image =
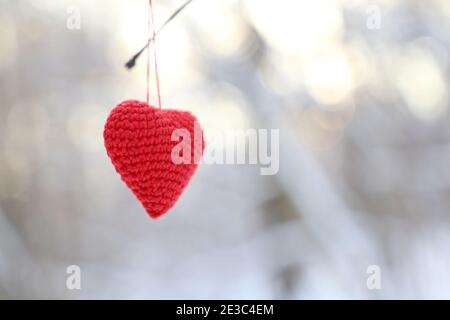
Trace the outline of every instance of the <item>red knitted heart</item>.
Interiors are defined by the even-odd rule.
[[[175,203],[188,183],[196,169],[204,148],[202,131],[195,117],[189,112],[156,108],[145,103],[134,100],[128,100],[117,105],[111,112],[106,122],[104,130],[104,138],[106,150],[116,170],[120,175],[122,179],[143,205],[150,217],[156,218],[167,212]],[[172,141],[172,134],[177,129],[185,129],[190,135],[190,142],[189,148],[184,150],[190,150],[189,163],[178,163],[172,160],[172,153],[175,146],[179,144],[181,140]]]

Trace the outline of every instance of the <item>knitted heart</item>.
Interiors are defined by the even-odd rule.
[[[177,201],[196,169],[204,148],[202,131],[195,117],[189,112],[156,108],[145,103],[134,100],[128,100],[117,105],[111,112],[106,122],[104,130],[104,140],[107,153],[120,176],[142,204],[150,217],[156,218],[167,212]],[[190,143],[182,134],[183,139],[179,139],[180,135],[174,134],[178,128],[189,134]],[[174,161],[173,155],[174,149],[176,155],[187,156],[188,161]],[[186,143],[186,148],[179,148],[182,143]]]

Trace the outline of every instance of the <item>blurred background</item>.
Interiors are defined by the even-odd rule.
[[[449,90],[450,4],[447,0],[414,1],[410,0],[278,0],[195,0],[159,34],[157,44],[163,107],[190,110],[200,119],[208,140],[208,130],[263,128],[280,130],[280,171],[274,176],[261,176],[258,165],[201,165],[175,207],[161,219],[152,221],[116,173],[103,146],[103,127],[109,112],[120,101],[131,98],[145,100],[145,54],[130,72],[123,65],[147,40],[148,1],[28,0],[0,0],[0,299],[192,298],[277,299],[330,298],[335,299],[450,298],[450,155]],[[157,27],[183,2],[179,0],[154,1]],[[78,265],[81,269],[81,290],[66,289],[67,266]],[[367,283],[373,265],[380,267],[381,289],[370,290]],[[152,86],[151,97],[154,104],[156,95]]]

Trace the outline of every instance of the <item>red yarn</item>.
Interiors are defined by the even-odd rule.
[[[203,134],[200,147],[194,143],[194,127],[200,128],[196,119],[190,112],[156,108],[145,103],[134,100],[128,100],[117,105],[111,112],[106,122],[104,130],[104,140],[107,153],[120,176],[142,204],[150,217],[156,218],[167,212],[176,202],[197,168],[197,163],[193,163],[196,156],[200,158],[204,148]],[[171,140],[172,131],[182,128],[189,131],[191,139],[191,164],[175,164],[171,159],[172,148],[180,142]]]

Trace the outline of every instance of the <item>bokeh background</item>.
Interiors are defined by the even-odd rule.
[[[184,194],[170,213],[157,221],[151,220],[114,171],[103,145],[102,129],[109,111],[123,99],[145,99],[145,56],[131,72],[122,66],[147,41],[147,0],[58,0],[0,0],[0,299],[191,298],[281,298],[285,299],[326,298],[386,299],[395,298],[450,298],[450,154],[449,89],[450,3],[446,0],[314,0],[195,0],[159,34],[157,44],[163,107],[191,110],[200,119],[205,131],[235,128],[278,128],[280,132],[280,169],[277,175],[261,176],[257,165],[201,165]],[[183,2],[179,0],[154,1],[158,26]],[[81,290],[66,289],[66,267],[75,264],[81,267]],[[366,284],[368,265],[380,266],[382,290],[369,290]],[[80,13],[80,28],[71,28],[74,15]],[[155,104],[155,89],[150,90]]]

